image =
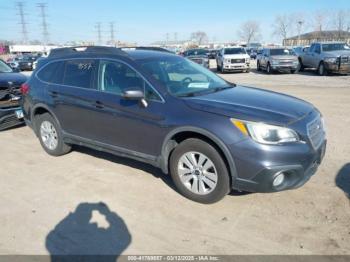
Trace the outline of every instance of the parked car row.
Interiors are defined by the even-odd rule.
[[[41,55],[39,54],[27,54],[25,55],[24,55],[17,56],[10,58],[6,61],[7,63],[12,69],[20,71],[32,71],[34,68],[34,64],[37,59],[41,57]]]
[[[297,71],[304,71],[304,69],[315,69],[318,74],[322,76],[329,73],[350,74],[350,47],[346,43],[336,42],[318,42],[313,44],[309,47],[298,47],[293,49],[287,48],[265,48],[260,51],[257,57],[257,71],[265,70],[268,73],[272,73],[276,71],[294,73]]]

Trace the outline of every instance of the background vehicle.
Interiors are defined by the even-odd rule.
[[[284,72],[289,72],[293,74],[295,73],[298,67],[298,59],[294,52],[290,49],[286,48],[264,48],[261,55],[260,54],[257,60],[257,70],[260,71],[263,69],[269,74],[275,71]]]
[[[190,50],[186,50],[183,54],[183,56],[191,60],[196,63],[201,65],[206,68],[209,68],[209,63],[208,50],[204,49],[188,49]]]
[[[309,47],[310,46],[297,46],[299,47],[295,47],[292,49],[296,55],[297,56],[299,57],[302,53],[307,51]]]
[[[16,72],[5,63],[4,61],[0,60],[0,130],[3,130],[15,126],[19,125],[23,123],[23,114],[19,104],[21,98],[21,94],[20,90],[21,86],[27,79],[24,75]]]
[[[304,52],[299,56],[300,70],[301,72],[306,68],[316,68],[319,75],[326,75],[328,72],[333,73],[339,73],[350,74],[350,46],[345,43],[337,42],[317,42],[319,43],[314,43]]]
[[[222,73],[224,73],[228,71],[236,71],[249,72],[250,70],[250,57],[247,53],[245,49],[242,47],[227,47],[229,48],[224,48],[219,51],[216,59],[217,65],[217,70],[221,72]]]
[[[304,101],[284,95],[258,89],[239,86],[229,83],[203,67],[179,56],[163,52],[136,50],[125,52],[115,48],[99,47],[88,47],[80,51],[75,48],[65,48],[52,51],[49,57],[39,64],[37,70],[27,83],[22,106],[26,122],[36,133],[44,150],[51,155],[57,156],[69,153],[72,144],[78,144],[145,162],[161,168],[164,173],[170,173],[179,192],[190,199],[203,203],[212,203],[221,199],[233,188],[254,192],[273,192],[301,187],[315,172],[324,155],[326,143],[321,114],[312,105]]]
[[[36,59],[35,57],[29,56],[22,56],[18,61],[18,69],[21,71],[32,71],[33,69],[33,64]]]
[[[218,49],[213,49],[209,50],[209,56],[208,54],[209,58],[210,59],[216,59],[216,57],[219,51]]]

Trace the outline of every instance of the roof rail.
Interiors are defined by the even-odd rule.
[[[122,47],[119,49],[124,50],[144,50],[157,51],[161,52],[174,53],[166,49],[161,47],[147,46],[132,46],[130,47]]]
[[[101,54],[122,55],[127,55],[127,53],[118,48],[113,47],[101,46],[76,46],[74,47],[68,47],[52,49],[49,56],[50,58],[55,57],[78,54],[79,52],[84,53],[96,53]]]

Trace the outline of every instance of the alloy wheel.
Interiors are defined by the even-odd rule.
[[[50,150],[55,150],[58,144],[58,137],[57,132],[54,126],[51,122],[47,121],[43,121],[41,124],[40,129],[40,134],[43,144]]]
[[[202,195],[206,195],[210,193],[214,190],[217,185],[218,179],[217,171],[213,162],[205,155],[201,153],[197,152],[187,152],[180,157],[177,168],[178,174],[183,185],[190,191],[195,194]]]

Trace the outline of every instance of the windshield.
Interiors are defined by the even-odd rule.
[[[163,58],[152,59],[148,59],[141,62],[142,67],[152,75],[155,79],[163,84],[171,94],[179,97],[200,95],[202,94],[220,91],[220,90],[233,87],[233,86],[212,72],[193,62],[179,57],[161,57]]]
[[[0,73],[9,73],[14,71],[4,62],[0,60]]]
[[[350,47],[346,44],[342,43],[334,43],[330,44],[322,44],[322,50],[326,52],[329,51],[331,51],[346,50],[350,51]]]
[[[228,48],[224,49],[224,54],[246,54],[246,52],[244,48]]]
[[[274,56],[275,55],[294,55],[294,54],[293,50],[289,49],[271,49],[270,51],[270,55]]]
[[[186,52],[186,56],[190,56],[201,55],[207,55],[208,52],[210,52],[204,49],[192,49],[194,50],[189,50]]]

